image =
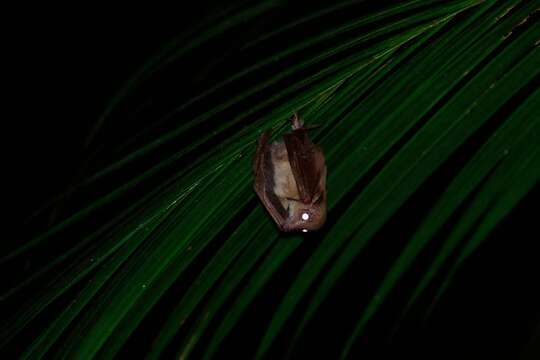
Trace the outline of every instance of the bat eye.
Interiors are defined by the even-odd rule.
[[[302,220],[306,221],[307,220],[310,218],[309,214],[307,212],[303,212],[305,213],[302,213],[301,218],[302,216]]]
[[[309,231],[306,229],[302,229],[302,232],[306,233]]]

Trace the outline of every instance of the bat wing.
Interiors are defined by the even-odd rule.
[[[274,171],[271,159],[270,146],[268,140],[270,135],[268,131],[266,131],[259,137],[257,147],[255,158],[253,164],[253,168],[255,176],[254,189],[265,207],[279,227],[282,230],[288,216],[288,213],[281,203],[279,199],[274,192],[274,181],[273,177]]]
[[[301,128],[284,135],[284,141],[286,146],[290,164],[297,186],[301,201],[305,203],[314,203],[325,198],[326,167],[325,163],[325,159],[321,149],[313,144],[308,136],[306,128]]]

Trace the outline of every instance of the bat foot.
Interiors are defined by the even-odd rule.
[[[311,124],[307,126],[304,126],[304,122],[299,116],[297,112],[294,112],[292,117],[291,118],[292,125],[292,129],[295,130],[301,129],[308,130],[317,128],[322,126],[319,124]]]
[[[299,116],[297,112],[294,112],[292,118],[291,116],[292,125],[292,129],[294,130],[303,128],[304,123],[302,119]]]

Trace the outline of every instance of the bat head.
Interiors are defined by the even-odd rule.
[[[298,231],[307,232],[316,230],[322,227],[326,219],[326,202],[320,202],[312,204],[305,204],[297,201],[296,206],[289,207],[289,216],[284,226],[284,231]]]

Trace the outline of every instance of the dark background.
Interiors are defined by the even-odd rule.
[[[17,15],[19,22],[10,27],[8,43],[10,47],[9,58],[12,68],[5,69],[7,77],[11,80],[9,92],[13,99],[3,115],[9,130],[4,132],[4,139],[12,148],[7,161],[13,161],[14,171],[6,172],[12,187],[10,194],[15,196],[10,213],[18,225],[27,224],[30,217],[52,198],[86,173],[84,169],[89,161],[97,168],[107,159],[107,149],[102,149],[105,139],[118,138],[119,142],[125,139],[123,132],[124,124],[108,127],[106,135],[98,131],[89,143],[89,136],[107,105],[122,86],[145,62],[176,34],[189,28],[194,21],[204,13],[205,9],[199,5],[188,12],[174,10],[130,7],[129,11],[112,10],[107,7],[94,7],[66,9],[37,9]],[[35,226],[41,226],[47,220],[40,220]]]

